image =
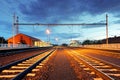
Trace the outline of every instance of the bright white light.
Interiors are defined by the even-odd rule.
[[[55,38],[56,41],[58,41],[58,38]]]
[[[46,29],[46,34],[50,34],[50,30],[48,29]]]

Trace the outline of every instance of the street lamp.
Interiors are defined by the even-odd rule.
[[[50,29],[47,28],[46,31],[47,36],[48,34],[48,42],[50,42]]]
[[[50,34],[50,30],[48,29],[46,29],[46,34],[50,35],[48,34]]]
[[[58,38],[55,38],[56,41],[58,41]]]
[[[56,38],[55,39],[57,43],[58,46],[58,40],[60,39]]]

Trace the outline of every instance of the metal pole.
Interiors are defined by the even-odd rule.
[[[106,13],[106,43],[108,46],[108,15]]]
[[[17,17],[16,24],[17,22],[16,29],[16,34],[20,33],[19,32],[19,26],[18,25],[19,21],[19,17],[17,15]]]
[[[50,24],[36,23],[14,23],[14,25],[31,25],[44,26],[76,26],[85,25],[83,26],[88,25],[106,25],[106,23],[86,23],[74,24],[65,24],[67,23],[62,24],[58,24],[54,23]]]
[[[13,48],[15,43],[15,37],[14,39],[15,33],[15,27],[14,23],[16,22],[16,16],[14,12],[13,19],[13,31],[12,29],[13,33]]]

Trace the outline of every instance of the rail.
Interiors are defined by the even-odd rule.
[[[84,68],[89,68],[88,72],[93,72],[91,71],[95,72],[96,75],[98,75],[98,77],[103,79],[104,80],[115,80],[113,79],[118,80],[120,79],[120,77],[118,75],[120,72],[120,67],[112,64],[110,63],[108,63],[105,61],[88,56],[90,57],[86,56],[88,55],[80,54],[78,51],[70,50],[68,52],[70,56],[74,58],[77,62],[81,64],[82,65],[80,66],[85,65]]]
[[[21,62],[29,59],[41,54],[47,51],[49,50],[47,50],[42,52],[41,52],[37,54],[23,59],[10,63],[4,66],[0,67],[0,72],[3,70],[10,68],[12,66],[17,64]]]
[[[31,72],[32,68],[33,70],[38,64],[39,66],[39,62],[40,63],[52,53],[53,51],[50,52],[50,53],[45,56],[35,63],[28,68],[24,70],[24,71],[20,73],[14,78],[11,80],[19,80],[23,78],[27,73]]]
[[[9,79],[16,80],[20,80],[24,77],[30,72],[31,72],[32,68],[33,69],[48,57],[51,53],[55,51],[55,49],[53,49],[51,50],[42,52],[36,55],[26,58],[19,60],[15,62],[14,62],[2,67],[0,67],[0,78],[3,79]],[[19,72],[19,68],[22,66],[24,66],[22,65],[27,65],[26,68],[25,66],[23,67],[22,67],[23,69],[22,70],[24,71],[20,72],[14,73],[14,75],[8,74],[9,73],[12,71],[16,70],[16,68]],[[2,75],[5,73],[6,73],[6,75]],[[6,70],[7,72],[8,73],[5,72]],[[27,64],[31,64],[29,65]],[[24,68],[24,67],[25,67],[25,69]],[[12,77],[9,77],[10,76]]]

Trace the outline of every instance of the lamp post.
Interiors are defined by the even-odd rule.
[[[47,27],[46,32],[47,36],[48,34],[48,42],[50,42],[50,31]]]
[[[60,39],[56,38],[55,39],[57,43],[58,46],[58,40]]]
[[[106,13],[106,41],[107,47],[109,43],[108,38],[108,15]]]

